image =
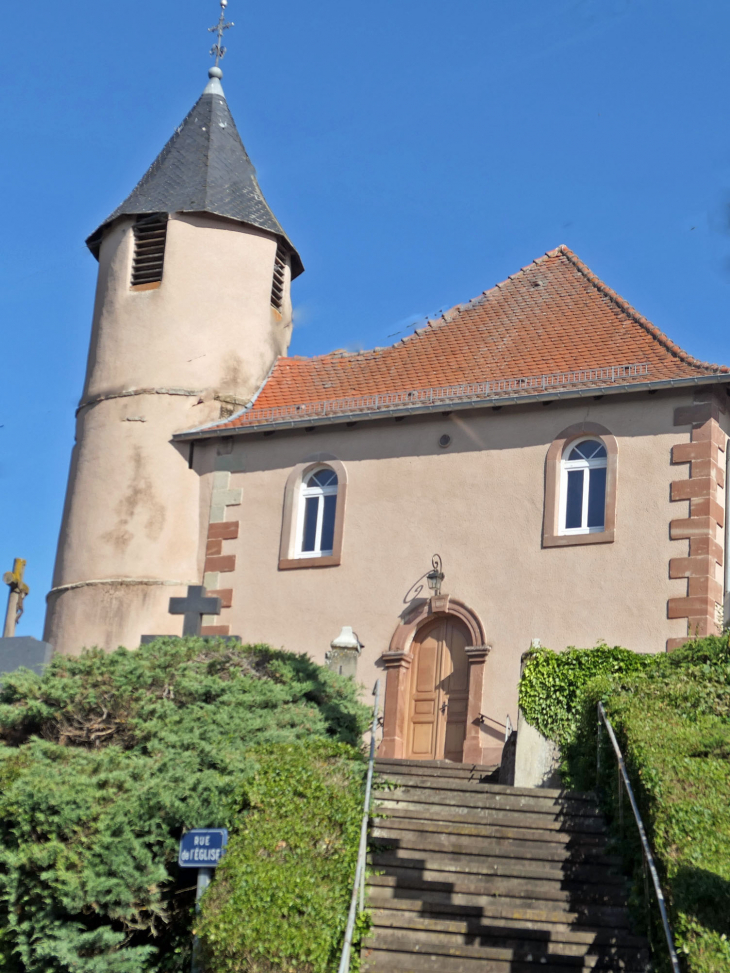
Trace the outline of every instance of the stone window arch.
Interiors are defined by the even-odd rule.
[[[296,465],[289,474],[285,487],[279,565],[280,570],[303,568],[335,566],[341,564],[347,487],[347,472],[344,464],[328,455],[323,454],[313,459]],[[331,521],[332,506],[334,510],[333,524]]]
[[[572,425],[561,431],[550,446],[546,455],[543,539],[543,547],[567,546],[613,542],[615,538],[617,493],[618,447],[616,439],[607,428],[597,423],[584,422]],[[599,505],[604,511],[603,524],[596,510]]]

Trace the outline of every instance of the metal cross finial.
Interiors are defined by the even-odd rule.
[[[223,35],[224,31],[234,26],[234,23],[225,21],[225,10],[228,0],[220,0],[221,12],[219,22],[207,30],[217,34],[217,42],[210,48],[210,55],[215,57],[215,66],[219,66],[219,61],[223,58],[226,52],[226,48],[222,45]]]

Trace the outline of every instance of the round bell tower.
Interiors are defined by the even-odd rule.
[[[77,429],[44,636],[60,653],[75,654],[87,645],[136,647],[142,634],[172,631],[182,623],[168,614],[169,599],[202,579],[199,476],[189,467],[188,446],[171,442],[173,434],[235,412],[250,401],[278,356],[286,354],[292,327],[290,281],[304,270],[299,256],[267,204],[223,94],[220,67],[214,66],[204,92],[132,193],[86,241],[99,266],[86,380],[77,415]]]

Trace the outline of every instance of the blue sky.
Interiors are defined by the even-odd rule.
[[[593,270],[694,356],[730,364],[730,110],[728,106],[730,5],[719,0],[450,0],[372,0],[368,3],[230,0],[223,88],[268,200],[303,257],[307,271],[294,285],[296,320],[292,353],[305,354],[389,344],[424,316],[471,298],[560,243],[568,244]],[[5,227],[0,287],[3,327],[3,381],[0,390],[0,571],[8,570],[14,556],[25,556],[31,593],[17,634],[41,635],[73,437],[73,413],[81,392],[97,268],[83,241],[133,187],[205,85],[211,26],[219,16],[215,0],[38,3],[4,7],[2,65],[6,110],[0,159]]]

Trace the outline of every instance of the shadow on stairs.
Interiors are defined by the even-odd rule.
[[[606,852],[606,828],[593,795],[558,790],[518,788],[495,783],[495,767],[445,762],[378,759],[375,771],[397,789],[375,788],[376,813],[370,846],[373,873],[368,882],[368,906],[374,924],[362,947],[362,973],[538,973],[581,973],[591,971],[649,971],[651,966],[647,939],[631,934],[626,904],[627,884],[619,872],[619,861]]]

